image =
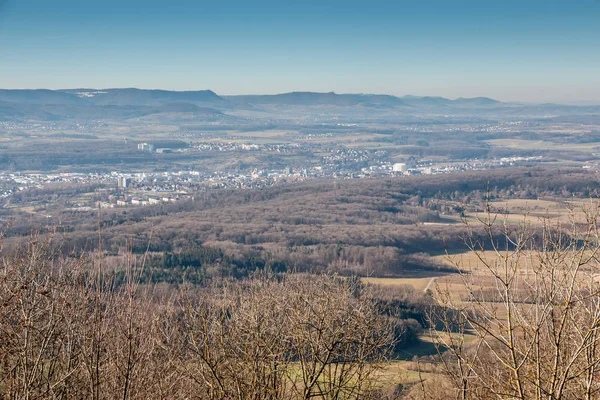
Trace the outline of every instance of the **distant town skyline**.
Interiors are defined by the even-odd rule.
[[[600,2],[596,0],[508,0],[501,2],[467,0],[445,1],[441,0],[403,1],[373,0],[367,3],[354,0],[310,0],[289,4],[269,0],[249,1],[235,0],[209,1],[106,0],[101,2],[22,0],[0,0],[0,88],[107,88],[126,87],[173,90],[212,90],[221,95],[248,94],[271,94],[298,91],[349,93],[381,93],[399,96],[488,97],[503,101],[578,103],[600,103]]]

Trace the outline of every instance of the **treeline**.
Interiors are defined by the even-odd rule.
[[[172,252],[141,254],[136,255],[144,262],[139,277],[142,283],[165,283],[176,286],[184,284],[207,285],[216,279],[225,278],[242,279],[257,274],[265,273],[272,274],[305,272],[318,274],[333,273],[343,276],[372,276],[401,275],[414,271],[423,271],[428,270],[432,273],[455,272],[454,268],[433,263],[429,257],[423,254],[408,255],[402,256],[391,248],[367,248],[355,247],[354,251],[344,250],[331,251],[330,247],[325,247],[320,250],[328,254],[317,254],[312,258],[302,258],[288,254],[275,255],[264,251],[264,249],[227,249],[205,246],[196,246]],[[118,269],[113,279],[117,285],[125,283],[126,271]],[[354,254],[347,256],[346,252]]]
[[[198,246],[182,249],[176,252],[169,251],[157,254],[144,254],[139,256],[143,261],[143,266],[138,277],[141,283],[166,283],[178,286],[184,284],[207,286],[216,278],[226,278],[243,279],[258,273],[278,274],[292,269],[283,261],[264,258],[257,254],[249,254],[239,257],[226,255],[223,249],[204,246]],[[121,269],[116,272],[114,279],[116,285],[122,285],[126,280],[127,272]]]

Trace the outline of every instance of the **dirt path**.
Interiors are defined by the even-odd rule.
[[[427,293],[427,292],[433,284],[437,277],[432,277],[425,288],[424,288],[423,292],[426,293]]]

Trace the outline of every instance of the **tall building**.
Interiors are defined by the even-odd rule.
[[[118,177],[118,184],[119,188],[126,188],[130,185],[131,181],[131,179],[127,177],[123,177],[122,176]]]

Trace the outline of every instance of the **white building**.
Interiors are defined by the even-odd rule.
[[[118,176],[118,186],[121,188],[125,188],[129,187],[130,183],[131,183],[131,179],[127,177],[120,176],[119,178]]]
[[[154,149],[154,145],[147,143],[139,143],[138,146],[138,150],[145,152],[154,152],[155,148]]]
[[[407,169],[407,167],[405,163],[395,163],[392,168],[393,172],[405,172]]]

